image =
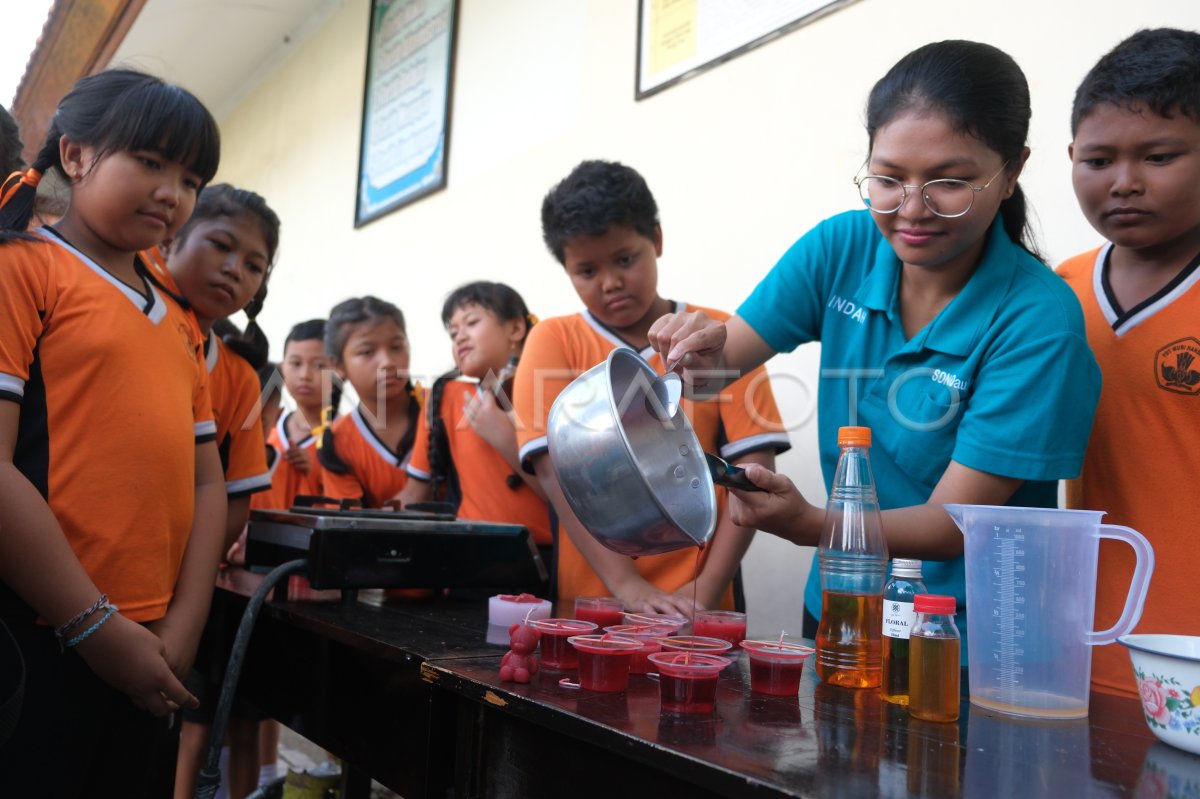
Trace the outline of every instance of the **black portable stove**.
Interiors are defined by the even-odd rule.
[[[252,510],[249,521],[246,552],[246,566],[274,566],[300,557],[308,560],[307,580],[314,589],[414,588],[545,589],[548,570],[526,526],[459,520],[453,514],[434,510],[369,510],[343,507],[323,507],[318,503],[297,505],[287,511]]]

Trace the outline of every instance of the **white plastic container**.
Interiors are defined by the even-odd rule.
[[[964,534],[970,703],[998,712],[1039,718],[1082,718],[1088,713],[1092,646],[1110,643],[1133,628],[1139,621],[1154,562],[1153,550],[1145,537],[1130,528],[1099,523],[1104,512],[949,504],[944,506]],[[1135,551],[1137,562],[1122,615],[1113,629],[1093,632],[1099,538],[1125,540]],[[1103,591],[1120,591],[1123,587],[1107,585]]]

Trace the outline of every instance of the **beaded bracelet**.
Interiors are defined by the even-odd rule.
[[[68,648],[73,648],[77,646],[94,633],[114,614],[118,611],[118,607],[110,603],[106,603],[103,607],[105,610],[105,614],[82,633],[66,640],[65,645]]]
[[[81,623],[94,613],[105,607],[109,603],[109,599],[106,593],[102,593],[92,605],[55,629],[54,633],[60,645],[60,649],[64,646],[65,642],[66,633],[74,627]]]

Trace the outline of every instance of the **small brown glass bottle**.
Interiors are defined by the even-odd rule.
[[[924,721],[951,722],[958,720],[960,705],[960,636],[954,621],[956,603],[954,597],[937,595],[921,594],[915,597],[914,606],[917,616],[909,641],[910,656],[909,667],[909,714]]]

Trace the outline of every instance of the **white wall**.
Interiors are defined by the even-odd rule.
[[[220,177],[263,193],[285,220],[281,256],[262,323],[277,343],[294,321],[322,315],[340,298],[370,292],[398,302],[409,318],[415,371],[436,374],[452,363],[438,316],[443,295],[461,282],[488,277],[513,284],[541,317],[576,311],[579,305],[559,266],[541,244],[538,210],[543,193],[583,158],[624,160],[644,173],[661,206],[666,248],[660,266],[662,295],[732,310],[793,240],[824,216],[857,205],[851,178],[864,158],[863,107],[869,87],[903,54],[930,40],[964,38],[990,42],[1010,52],[1028,73],[1033,93],[1032,157],[1023,179],[1043,231],[1042,244],[1053,261],[1099,242],[1079,213],[1068,180],[1069,107],[1076,84],[1099,55],[1137,28],[1170,25],[1200,29],[1200,4],[1192,0],[1012,0],[1002,4],[963,0],[864,0],[640,103],[633,99],[637,28],[636,0],[462,0],[447,189],[355,231],[353,219],[369,0],[348,0],[297,54],[223,120],[224,154]],[[753,631],[797,630],[809,553],[768,535],[759,535],[745,563]],[[772,372],[794,378],[776,388],[796,446],[780,463],[815,503],[825,496],[816,459],[814,396],[817,350],[810,346],[771,361]]]

